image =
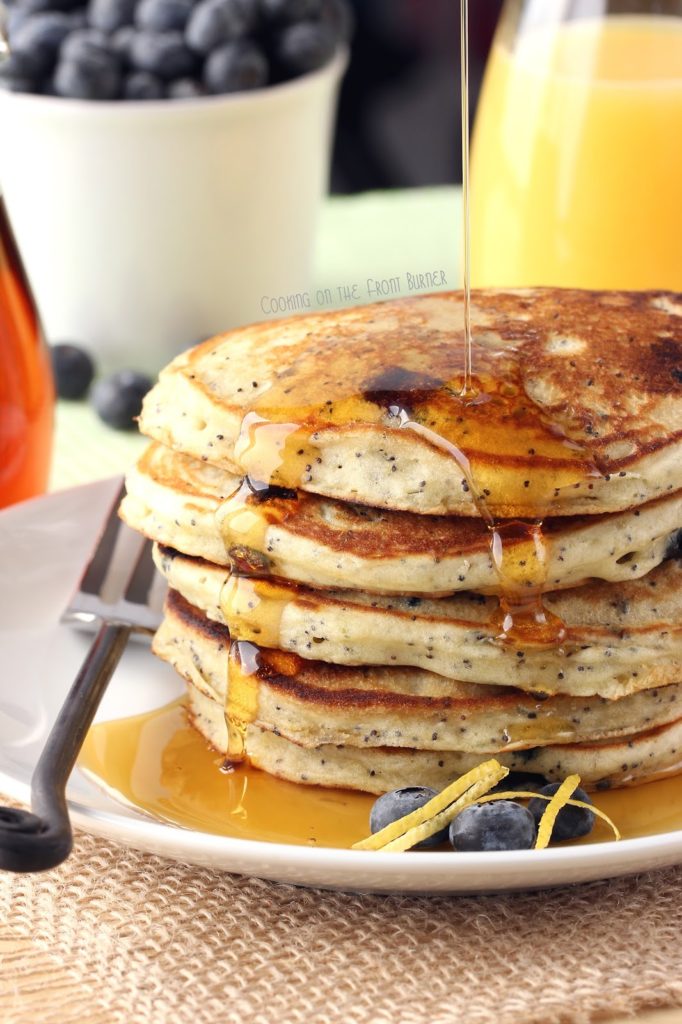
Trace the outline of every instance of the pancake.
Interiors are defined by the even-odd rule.
[[[462,293],[442,293],[252,325],[209,340],[172,361],[146,398],[139,424],[144,434],[206,462],[269,484],[302,489],[344,501],[428,514],[489,515],[500,518],[621,512],[682,488],[682,295],[662,292],[605,292],[539,289],[474,292],[472,314],[474,383],[479,398],[462,397],[464,363]]]
[[[312,748],[300,746],[273,732],[251,724],[246,732],[246,747],[250,763],[277,777],[298,783],[359,790],[378,794],[406,786],[430,786],[439,790],[481,762],[482,756],[470,753],[391,748],[365,748],[329,745]],[[551,781],[562,781],[570,774],[579,774],[584,787],[589,790],[642,783],[680,770],[682,755],[682,719],[671,724],[624,739],[591,744],[538,747],[495,755],[509,770],[538,773]],[[188,689],[188,708],[190,720],[216,750],[226,753],[226,730],[222,705],[191,685]]]
[[[482,754],[549,744],[587,742],[627,735],[672,722],[682,716],[682,683],[634,694],[617,701],[594,698],[549,697],[543,700],[513,689],[456,682],[416,669],[337,666],[303,660],[299,656],[262,648],[250,653],[250,666],[256,669],[245,677],[238,652],[230,653],[229,678],[241,691],[245,685],[253,694],[253,720],[258,726],[276,732],[300,746],[311,747],[327,744],[367,747],[391,746],[434,750],[457,750]],[[153,652],[170,663],[189,683],[224,707],[227,689],[230,636],[226,627],[211,621],[172,590],[167,599],[164,619],[154,639]]]
[[[498,600],[468,593],[438,600],[367,595],[357,591],[316,591],[299,586],[256,579],[231,578],[227,569],[165,549],[155,549],[155,562],[172,587],[213,620],[227,622],[233,637],[298,654],[305,659],[348,665],[399,665],[419,668],[462,681],[509,686],[536,692],[613,698],[678,681],[682,675],[682,561],[667,561],[643,578],[618,585],[597,583],[544,596],[545,607],[563,620],[567,633],[560,649],[527,645],[522,649],[495,641],[496,629],[491,626]]]
[[[300,491],[263,499],[241,484],[241,478],[153,443],[126,477],[127,493],[120,511],[127,524],[163,545],[221,565],[246,563],[250,571],[322,588],[353,588],[375,593],[442,595],[467,589],[483,593],[498,593],[500,581],[491,556],[489,532],[483,520],[464,517],[423,516],[346,504]],[[576,586],[592,578],[619,581],[641,577],[665,559],[682,533],[682,496],[682,492],[619,514],[550,519],[544,523],[545,556],[544,575],[547,590]],[[505,565],[518,582],[524,579],[523,562],[535,556],[535,547],[524,534],[505,537]]]

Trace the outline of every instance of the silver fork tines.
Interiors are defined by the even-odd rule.
[[[86,627],[93,627],[103,620],[129,625],[134,632],[154,632],[160,623],[165,589],[156,572],[151,555],[152,542],[143,538],[119,519],[117,512],[124,490],[123,486],[115,496],[96,549],[84,573],[78,590],[62,615],[62,621]]]

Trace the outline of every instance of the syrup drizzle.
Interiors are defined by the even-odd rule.
[[[260,669],[260,653],[257,646],[245,640],[232,640],[229,647],[227,673],[227,685],[225,703],[225,719],[228,737],[228,755],[220,769],[225,773],[233,771],[238,763],[246,759],[246,734],[248,727],[256,718],[258,706],[258,673]]]
[[[548,564],[547,546],[542,531],[543,521],[499,520],[491,513],[483,494],[476,483],[469,459],[459,447],[412,419],[407,411],[392,405],[388,412],[399,421],[399,426],[419,434],[452,457],[462,475],[478,511],[487,528],[491,561],[500,583],[499,609],[490,624],[498,631],[497,639],[502,642],[548,646],[558,646],[565,638],[566,630],[562,620],[545,608],[542,599]],[[510,546],[504,543],[506,538],[514,541],[514,558],[509,557]],[[519,541],[527,550],[526,558],[519,558]],[[480,394],[474,401],[486,400]]]
[[[461,113],[462,129],[461,133],[462,163],[463,235],[464,332],[465,338],[465,359],[463,397],[475,398],[476,394],[472,379],[472,339],[471,316],[471,242],[470,219],[470,171],[469,80],[469,17],[468,0],[460,0],[460,44],[461,66]]]

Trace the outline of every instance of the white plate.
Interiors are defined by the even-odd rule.
[[[443,852],[390,854],[304,847],[228,838],[184,829],[148,819],[105,794],[76,769],[67,788],[73,822],[88,832],[157,854],[223,870],[304,885],[370,891],[488,891],[541,887],[615,876],[682,862],[682,830],[649,837],[577,847],[507,853],[459,854]],[[27,801],[31,772],[51,724],[86,650],[88,638],[58,624],[58,618],[76,585],[119,481],[108,480],[31,501],[0,512],[0,792]],[[176,675],[143,645],[131,644],[108,690],[99,715],[99,720],[144,712],[172,700],[182,689]]]

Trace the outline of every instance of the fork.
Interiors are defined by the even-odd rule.
[[[165,583],[156,572],[151,556],[151,543],[120,521],[116,513],[125,488],[121,485],[117,490],[93,554],[82,576],[79,588],[61,617],[61,621],[96,630],[96,635],[49,734],[31,779],[31,811],[0,806],[0,869],[18,872],[37,872],[55,867],[69,857],[73,842],[66,797],[66,786],[87,733],[107,686],[132,633],[151,635],[160,623]]]

